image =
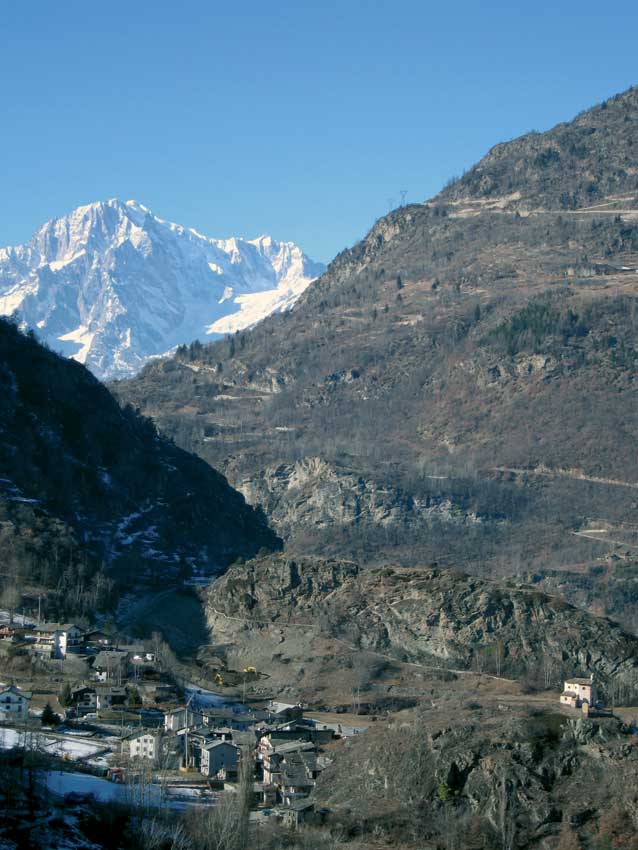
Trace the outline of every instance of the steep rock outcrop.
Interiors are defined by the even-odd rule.
[[[222,630],[226,638],[236,627],[236,639],[241,642],[241,630],[269,623],[285,629],[287,622],[317,627],[323,634],[357,647],[405,661],[468,669],[499,653],[501,657],[499,668],[516,675],[535,665],[550,664],[555,669],[592,671],[603,679],[613,679],[633,685],[638,675],[638,639],[627,634],[609,620],[595,618],[555,598],[526,587],[504,586],[438,567],[360,569],[356,563],[278,555],[234,566],[208,590],[208,618],[213,634]]]
[[[392,487],[331,464],[319,457],[306,457],[294,463],[267,467],[250,476],[236,481],[236,486],[250,504],[261,507],[281,536],[289,537],[302,528],[319,529],[348,526],[367,526],[371,528],[423,528],[434,521],[457,526],[476,526],[484,519],[460,500],[455,500],[449,495],[415,497],[396,487]]]

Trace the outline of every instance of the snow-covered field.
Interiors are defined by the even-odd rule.
[[[45,745],[44,749],[49,753],[74,760],[83,759],[94,755],[105,748],[104,743],[90,743],[78,740],[60,739],[54,739]]]
[[[32,620],[18,613],[14,613],[13,618],[13,625],[22,627],[34,625]],[[11,621],[11,613],[5,610],[0,610],[0,626],[9,625]]]
[[[0,749],[6,750],[15,747],[26,746],[48,754],[73,760],[79,760],[84,759],[104,750],[110,745],[106,742],[100,741],[89,742],[84,740],[51,737],[39,732],[24,731],[10,728],[0,728]]]
[[[93,794],[98,801],[105,802],[118,801],[122,802],[126,801],[127,786],[117,784],[101,778],[86,774],[69,772],[49,771],[42,774],[42,779],[50,792],[61,796],[73,792],[85,794]]]
[[[0,728],[0,749],[6,750],[23,745],[24,741],[24,734],[16,730],[8,728]]]
[[[117,802],[156,807],[163,805],[176,811],[195,806],[214,805],[219,795],[195,788],[181,788],[177,786],[170,786],[163,790],[159,784],[138,785],[117,784],[105,779],[87,774],[57,771],[45,771],[40,774],[39,778],[47,787],[50,792],[62,797],[71,792],[93,795],[98,802]]]

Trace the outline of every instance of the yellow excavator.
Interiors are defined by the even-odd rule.
[[[224,684],[224,680],[221,674],[222,673],[217,672],[215,675],[215,683],[218,685],[223,686]]]
[[[248,666],[243,669],[243,673],[248,674],[256,674],[257,670],[255,666]]]

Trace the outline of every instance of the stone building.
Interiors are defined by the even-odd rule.
[[[564,689],[560,697],[561,704],[567,705],[573,708],[581,708],[584,704],[591,708],[595,707],[598,700],[597,691],[592,674],[589,678],[571,678],[564,681]]]

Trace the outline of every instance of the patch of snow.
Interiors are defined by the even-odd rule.
[[[24,745],[25,739],[25,733],[11,728],[0,728],[0,750],[9,750],[15,747],[20,747]]]
[[[51,270],[55,272],[59,271],[74,262],[81,257],[86,256],[86,252],[84,249],[76,253],[66,256],[61,259],[49,262],[48,265]]]
[[[45,771],[39,777],[44,783],[49,791],[55,795],[62,796],[72,792],[84,794],[93,794],[99,802],[126,801],[126,786],[87,774],[58,771]]]
[[[60,737],[52,737],[42,732],[24,731],[17,729],[4,727],[0,729],[0,749],[5,750],[27,745],[32,748],[49,754],[74,760],[81,760],[93,755],[105,749],[105,743],[90,742]]]
[[[232,287],[225,287],[225,288],[221,298],[218,303],[221,304],[228,300],[232,297],[233,293],[233,291]]]
[[[75,343],[80,346],[79,350],[69,356],[81,363],[85,363],[95,335],[86,326],[80,326],[70,332],[57,337],[58,341]]]
[[[0,293],[0,315],[9,316],[16,312],[27,297],[28,293],[26,287],[22,289],[5,290],[4,294]]]
[[[19,626],[34,626],[35,624],[33,620],[21,614],[15,613],[13,616],[13,624]],[[0,625],[9,624],[11,619],[10,611],[0,610]]]
[[[239,308],[236,312],[217,320],[207,327],[206,334],[231,334],[254,326],[266,316],[275,313],[285,312],[291,309],[300,296],[311,282],[302,280],[258,293],[242,294],[235,298],[234,302]]]
[[[104,749],[104,745],[69,739],[55,739],[45,745],[46,751],[52,754],[74,760],[80,760],[93,755]]]

